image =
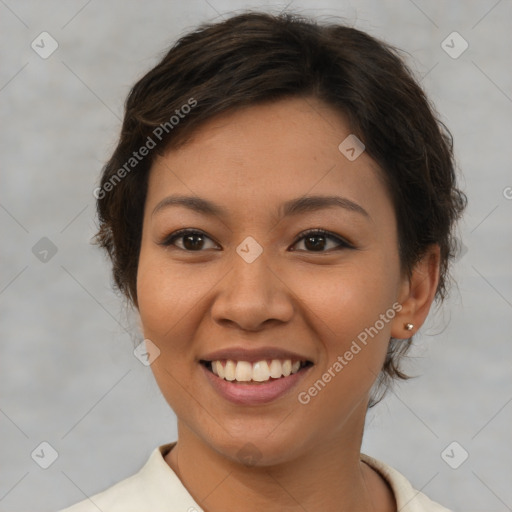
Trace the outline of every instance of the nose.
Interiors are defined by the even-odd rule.
[[[218,291],[211,312],[214,321],[220,324],[235,326],[243,330],[256,331],[266,328],[271,324],[279,324],[289,322],[294,312],[293,295],[288,284],[282,280],[279,270],[271,267],[263,254],[253,261],[249,263],[234,252],[232,270],[220,281]]]

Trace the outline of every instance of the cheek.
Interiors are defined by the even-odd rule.
[[[139,259],[137,278],[137,290],[139,306],[139,311],[144,328],[154,333],[161,334],[171,329],[177,318],[184,316],[189,303],[198,301],[198,293],[194,293],[194,284],[187,272],[170,264],[169,259],[165,257],[165,251],[148,247],[149,243],[143,243]]]
[[[160,362],[169,365],[185,358],[191,360],[195,357],[193,341],[198,327],[202,323],[207,312],[209,292],[214,288],[223,274],[216,271],[207,270],[200,264],[192,264],[172,262],[165,252],[143,246],[140,254],[137,281],[137,289],[139,305],[139,312],[144,331],[144,336],[150,339],[159,347],[162,357]]]
[[[301,272],[294,281],[294,290],[300,301],[304,303],[325,326],[326,330],[331,333],[331,337],[344,339],[355,336],[364,328],[374,324],[381,314],[386,312],[392,305],[395,299],[395,291],[397,286],[398,274],[397,265],[390,265],[388,261],[364,256],[348,265],[324,270],[320,267],[316,272]]]
[[[193,358],[190,341],[194,335],[193,324],[197,321],[201,301],[204,291],[197,288],[191,280],[189,275],[170,266],[168,261],[155,251],[143,247],[140,254],[137,281],[137,288],[139,307],[139,313],[144,333],[144,338],[152,341],[160,351],[159,355],[150,366],[155,379],[164,397],[173,410],[180,415],[186,417],[189,401],[188,395],[182,383],[189,381]]]
[[[367,393],[377,376],[384,361],[389,341],[392,322],[396,312],[393,308],[396,298],[393,292],[398,278],[398,265],[390,266],[386,259],[372,259],[372,261],[360,262],[356,265],[322,274],[302,274],[297,295],[304,298],[303,302],[308,307],[303,309],[309,317],[317,338],[323,345],[317,377],[325,377],[329,391],[320,393],[323,397],[319,402],[327,402],[339,409],[339,400],[346,396],[347,403],[359,400]],[[317,387],[323,390],[321,382]]]

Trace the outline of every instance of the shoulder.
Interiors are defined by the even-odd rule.
[[[393,468],[384,463],[365,454],[361,454],[361,460],[381,474],[383,478],[387,481],[393,492],[397,503],[397,509],[401,512],[451,512],[450,510],[431,500],[424,494],[414,489],[410,483],[403,475]]]
[[[175,443],[170,443],[154,449],[146,463],[139,472],[117,483],[109,488],[59,512],[105,512],[166,512],[194,510],[198,512],[202,509],[195,502],[172,469],[168,466],[163,457]]]

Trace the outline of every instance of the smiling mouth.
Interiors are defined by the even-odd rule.
[[[211,372],[225,381],[250,384],[258,384],[285,378],[302,370],[314,364],[310,361],[302,360],[303,361],[287,359],[282,360],[278,359],[263,360],[252,363],[247,361],[237,361],[229,360],[218,360],[210,361],[202,360],[199,362]]]

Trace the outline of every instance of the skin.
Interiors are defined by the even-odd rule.
[[[164,458],[206,512],[255,511],[396,511],[394,496],[384,479],[360,460],[360,449],[370,389],[382,367],[390,336],[407,339],[423,324],[434,297],[439,275],[439,247],[433,244],[408,277],[402,271],[399,259],[395,212],[377,165],[365,152],[350,162],[337,147],[352,132],[343,116],[314,98],[293,98],[225,113],[200,126],[186,145],[170,150],[154,161],[149,177],[137,281],[138,305],[144,336],[158,346],[161,352],[151,366],[162,393],[178,417],[178,444]],[[277,346],[304,355],[315,364],[294,390],[266,405],[241,406],[232,404],[216,393],[205,377],[198,361],[206,352],[236,346],[249,347]],[[371,326],[398,301],[403,308],[306,406],[298,402],[297,395],[312,386],[365,328]],[[280,218],[278,209],[284,201],[308,195],[335,195],[350,199],[365,209],[369,217],[337,206]],[[195,195],[212,201],[226,209],[226,216],[208,216],[181,206],[170,206],[152,214],[156,204],[171,194]],[[341,247],[336,239],[314,239],[327,245],[319,253],[299,237],[304,230],[320,227],[350,242],[354,248]],[[197,250],[185,250],[183,237],[167,247],[159,244],[169,235],[182,228],[201,230],[205,237]],[[250,264],[240,257],[235,249],[249,235],[263,247],[263,253]],[[258,449],[258,459],[253,467],[244,465],[237,452],[249,442]],[[403,328],[409,322],[415,326],[411,332]]]

